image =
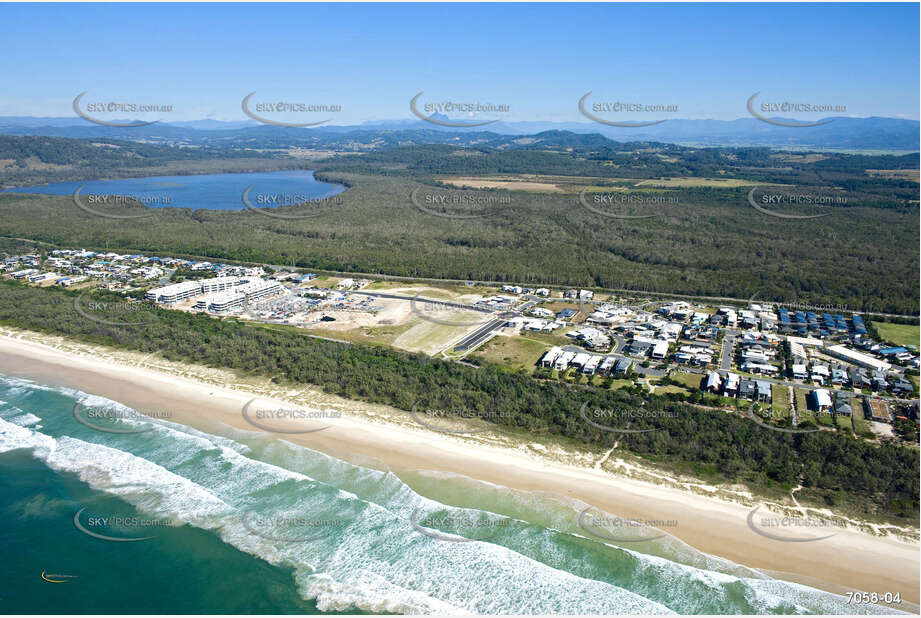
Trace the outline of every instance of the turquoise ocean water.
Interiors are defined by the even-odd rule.
[[[0,374],[0,549],[0,605],[5,613],[464,613],[706,613],[886,613],[886,607],[847,605],[843,597],[779,580],[694,550],[671,536],[640,542],[607,542],[578,526],[578,513],[585,505],[546,495],[511,490],[458,477],[420,473],[401,479],[385,469],[347,463],[273,437],[226,428],[216,436],[162,420],[138,420],[120,404],[97,396]],[[74,408],[85,418],[88,409],[113,411],[90,424],[129,433],[101,432],[75,420]]]

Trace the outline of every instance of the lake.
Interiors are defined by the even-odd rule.
[[[250,187],[247,198],[255,208],[268,208],[296,204],[328,198],[343,192],[346,188],[341,185],[315,180],[313,170],[211,174],[179,176],[165,176],[53,183],[39,186],[6,189],[4,193],[71,195],[79,188],[81,195],[101,195],[128,196],[150,207],[157,208],[169,207],[176,208],[226,210],[244,210],[246,206],[243,201],[243,194]]]

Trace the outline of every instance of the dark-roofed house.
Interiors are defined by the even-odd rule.
[[[850,404],[851,398],[846,396],[838,396],[835,401],[834,410],[836,416],[844,416],[851,417],[853,410]]]
[[[556,318],[563,320],[571,318],[575,315],[576,311],[566,308],[568,309],[563,309],[556,314]]]
[[[633,340],[630,344],[628,348],[628,353],[633,356],[646,356],[649,352],[653,345],[649,342]]]
[[[755,397],[757,390],[755,382],[750,380],[743,380],[739,387],[738,398],[753,401]]]
[[[873,375],[872,383],[874,391],[880,391],[888,389],[889,385],[885,371],[875,371]]]
[[[864,371],[853,366],[849,370],[849,378],[852,385],[856,388],[871,388],[872,382]]]

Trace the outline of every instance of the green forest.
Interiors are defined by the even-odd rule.
[[[182,148],[110,139],[87,140],[47,137],[0,135],[0,188],[26,186],[56,182],[139,176],[205,173],[259,171],[266,169],[283,169],[292,165],[256,151],[221,148]]]
[[[318,179],[340,182],[350,187],[328,206],[292,206],[275,211],[284,215],[319,214],[305,219],[278,219],[253,211],[162,209],[141,221],[95,218],[76,207],[69,196],[0,194],[0,236],[35,239],[64,247],[119,250],[290,265],[320,270],[419,277],[574,286],[838,305],[851,310],[917,315],[919,309],[918,226],[917,182],[869,176],[866,169],[917,169],[918,156],[821,155],[783,154],[763,148],[692,148],[659,144],[623,144],[564,133],[534,149],[429,145],[392,148],[307,162],[288,158],[236,159],[243,169],[316,168]],[[438,178],[446,174],[556,174],[601,187],[609,186],[645,198],[664,199],[663,203],[625,205],[610,213],[648,217],[628,220],[585,208],[577,194],[490,190],[475,195],[498,198],[495,203],[458,208],[420,208],[411,196],[466,198],[471,192],[441,187]],[[843,203],[812,208],[791,206],[786,214],[823,214],[822,218],[793,220],[764,215],[748,203],[749,186],[634,187],[638,178],[730,178],[782,185],[777,192],[833,195]],[[167,162],[157,149],[158,166],[143,172],[170,167],[176,173],[202,173],[208,165],[218,172],[235,163],[233,158]],[[85,143],[70,156],[61,144],[62,161],[88,156]],[[19,150],[49,157],[40,147],[19,145]],[[137,168],[119,167],[121,174],[139,173]],[[438,214],[477,215],[472,218],[443,217]]]
[[[160,309],[146,304],[127,307],[124,296],[99,292],[82,300],[82,314],[74,306],[80,292],[37,288],[6,281],[0,283],[0,324],[70,337],[81,341],[158,354],[170,360],[180,360],[270,377],[280,383],[310,383],[334,395],[411,410],[415,404],[447,410],[465,410],[514,431],[525,431],[529,437],[554,436],[605,449],[619,441],[620,447],[656,463],[681,468],[712,480],[745,483],[758,490],[788,490],[800,482],[806,488],[797,494],[800,501],[839,508],[851,513],[891,521],[916,521],[919,497],[918,451],[891,445],[878,446],[830,432],[791,435],[769,430],[735,415],[688,405],[663,396],[577,387],[542,381],[489,364],[479,368],[382,347],[344,344],[312,338],[299,333],[269,329],[255,324]],[[591,409],[663,411],[638,418],[622,414],[604,424],[621,428],[660,430],[644,433],[614,434],[589,424],[578,414],[583,405]]]

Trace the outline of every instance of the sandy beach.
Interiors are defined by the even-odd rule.
[[[286,421],[272,426],[282,429],[292,428],[327,429],[310,433],[284,433],[278,437],[357,463],[378,462],[396,472],[426,470],[453,473],[520,490],[548,492],[576,499],[618,516],[651,520],[677,520],[678,525],[667,532],[701,551],[815,587],[841,593],[846,590],[900,594],[906,602],[919,603],[919,544],[889,536],[875,536],[858,529],[842,528],[830,538],[814,542],[782,542],[755,534],[746,523],[753,506],[717,499],[671,487],[631,479],[589,466],[568,465],[525,452],[476,444],[433,431],[383,423],[347,413],[340,418]],[[250,431],[257,429],[240,414],[244,404],[256,398],[260,407],[299,408],[288,400],[272,398],[143,367],[117,363],[102,355],[78,354],[39,343],[21,335],[0,336],[0,372],[77,389],[116,400],[143,412],[169,410],[173,420],[207,431],[215,422]],[[390,408],[394,414],[407,414]]]

